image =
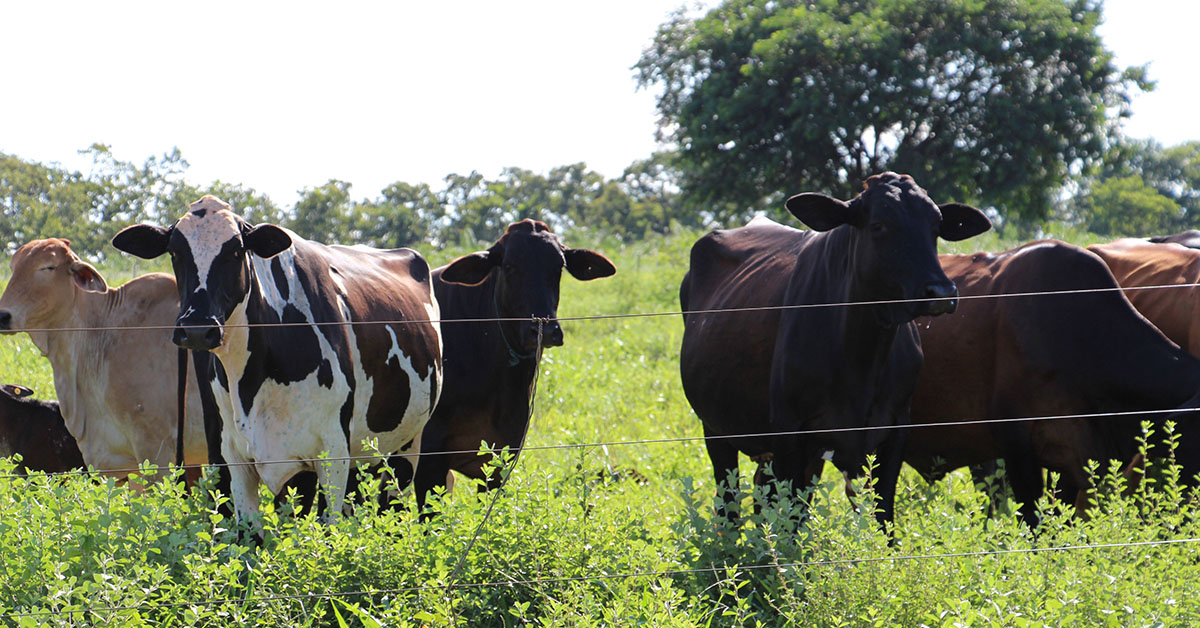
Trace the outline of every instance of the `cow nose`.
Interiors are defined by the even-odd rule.
[[[564,335],[562,329],[557,321],[552,320],[543,325],[543,346],[552,347],[562,346],[564,343]]]
[[[563,342],[563,333],[557,321],[553,320],[541,322],[541,346],[546,347],[562,346]],[[532,349],[537,346],[538,340],[538,334],[539,322],[528,321],[522,324],[522,339],[524,346]]]
[[[0,330],[10,330],[12,325],[12,316],[11,312],[7,311],[0,311]]]
[[[937,300],[927,302],[928,313],[934,315],[951,313],[956,312],[958,291],[956,285],[949,281],[941,281],[928,284],[925,289],[924,298]]]
[[[173,343],[182,348],[197,351],[209,351],[218,347],[222,340],[222,331],[219,322],[214,319],[202,322],[178,323],[174,331],[173,338]]]

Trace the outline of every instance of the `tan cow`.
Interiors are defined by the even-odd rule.
[[[1133,287],[1191,284],[1200,282],[1200,251],[1176,244],[1156,244],[1143,239],[1130,238],[1087,247],[1105,261],[1133,306],[1169,338],[1195,356],[1200,357],[1200,288],[1184,287],[1128,290]]]
[[[12,259],[12,277],[0,300],[0,333],[27,332],[35,345],[51,362],[56,390],[68,431],[75,437],[86,464],[120,478],[143,461],[164,466],[175,460],[177,421],[177,350],[170,340],[178,309],[178,294],[173,276],[161,273],[142,275],[112,290],[98,271],[71,251],[68,239],[48,239],[29,242],[17,250]],[[200,399],[194,376],[189,377],[184,461],[188,464],[208,463]],[[160,326],[149,330],[100,329],[96,328]]]

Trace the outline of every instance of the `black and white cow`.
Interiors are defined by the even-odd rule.
[[[404,456],[415,472],[421,432],[436,404],[441,385],[441,342],[438,308],[432,292],[428,263],[411,249],[380,250],[363,247],[329,246],[305,240],[289,230],[270,224],[251,226],[219,199],[206,195],[172,226],[132,225],[112,240],[118,249],[149,259],[169,252],[180,292],[180,310],[174,334],[175,344],[193,351],[202,394],[210,461],[214,464],[230,463],[229,474],[222,474],[220,488],[228,490],[239,516],[257,513],[257,484],[260,480],[277,496],[290,484],[300,488],[306,501],[311,500],[315,480],[329,497],[330,512],[340,512],[350,477],[350,456],[368,455],[374,447],[383,454]],[[311,462],[325,452],[331,461]]]

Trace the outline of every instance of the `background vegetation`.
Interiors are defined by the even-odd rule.
[[[433,522],[419,525],[409,511],[382,514],[364,508],[330,526],[265,507],[265,543],[257,548],[217,512],[213,493],[163,482],[142,493],[82,475],[18,478],[0,461],[0,625],[211,625],[730,626],[791,624],[830,626],[1110,626],[1191,625],[1199,623],[1197,494],[1179,487],[1177,471],[1165,462],[1134,491],[1106,469],[1095,470],[1105,488],[1086,522],[1043,500],[1044,522],[1035,532],[1021,525],[1007,501],[994,519],[985,519],[986,499],[961,472],[931,486],[905,472],[892,544],[870,518],[870,487],[851,505],[832,471],[808,498],[811,514],[799,524],[798,504],[786,502],[755,512],[744,494],[744,522],[736,527],[712,516],[713,481],[702,443],[700,429],[678,385],[678,289],[691,243],[709,226],[732,226],[761,211],[795,224],[779,207],[784,195],[813,190],[849,197],[865,176],[888,167],[912,173],[937,199],[976,202],[996,218],[997,231],[942,251],[1002,250],[1036,234],[1083,242],[1194,227],[1200,207],[1200,141],[1169,147],[1120,135],[1130,94],[1152,87],[1142,68],[1117,68],[1096,33],[1102,6],[1091,0],[788,1],[728,0],[703,16],[677,15],[665,24],[634,70],[646,89],[657,90],[666,150],[636,162],[612,179],[573,163],[539,173],[512,166],[495,177],[452,173],[436,184],[398,181],[364,197],[337,179],[307,189],[287,208],[240,182],[189,182],[185,157],[176,151],[137,163],[118,161],[103,144],[85,149],[93,164],[83,173],[0,153],[0,237],[7,252],[35,237],[65,236],[115,284],[150,267],[112,254],[111,234],[134,221],[171,222],[204,192],[224,198],[252,222],[275,221],[317,240],[418,248],[437,266],[495,239],[509,221],[530,216],[546,220],[573,245],[600,248],[616,260],[618,275],[586,286],[566,279],[560,316],[664,312],[657,317],[566,321],[567,345],[545,354],[529,446],[482,528],[490,504],[461,483]],[[49,366],[22,335],[0,341],[0,377],[53,397]]]

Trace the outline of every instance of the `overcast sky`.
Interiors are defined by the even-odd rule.
[[[46,1],[0,4],[0,152],[80,170],[87,164],[76,153],[94,142],[109,144],[118,158],[138,162],[178,146],[191,165],[186,178],[200,185],[217,179],[246,184],[289,206],[300,190],[336,178],[351,182],[354,198],[373,197],[388,183],[399,180],[438,184],[447,173],[476,170],[493,177],[506,165],[539,171],[581,161],[610,178],[655,149],[653,94],[636,90],[631,67],[667,15],[682,0],[467,2],[311,3],[286,2],[60,2]],[[1148,62],[1159,89],[1136,99],[1128,132],[1170,144],[1200,138],[1195,24],[1200,23],[1200,2],[1177,0],[1108,0],[1102,35],[1122,66]]]

